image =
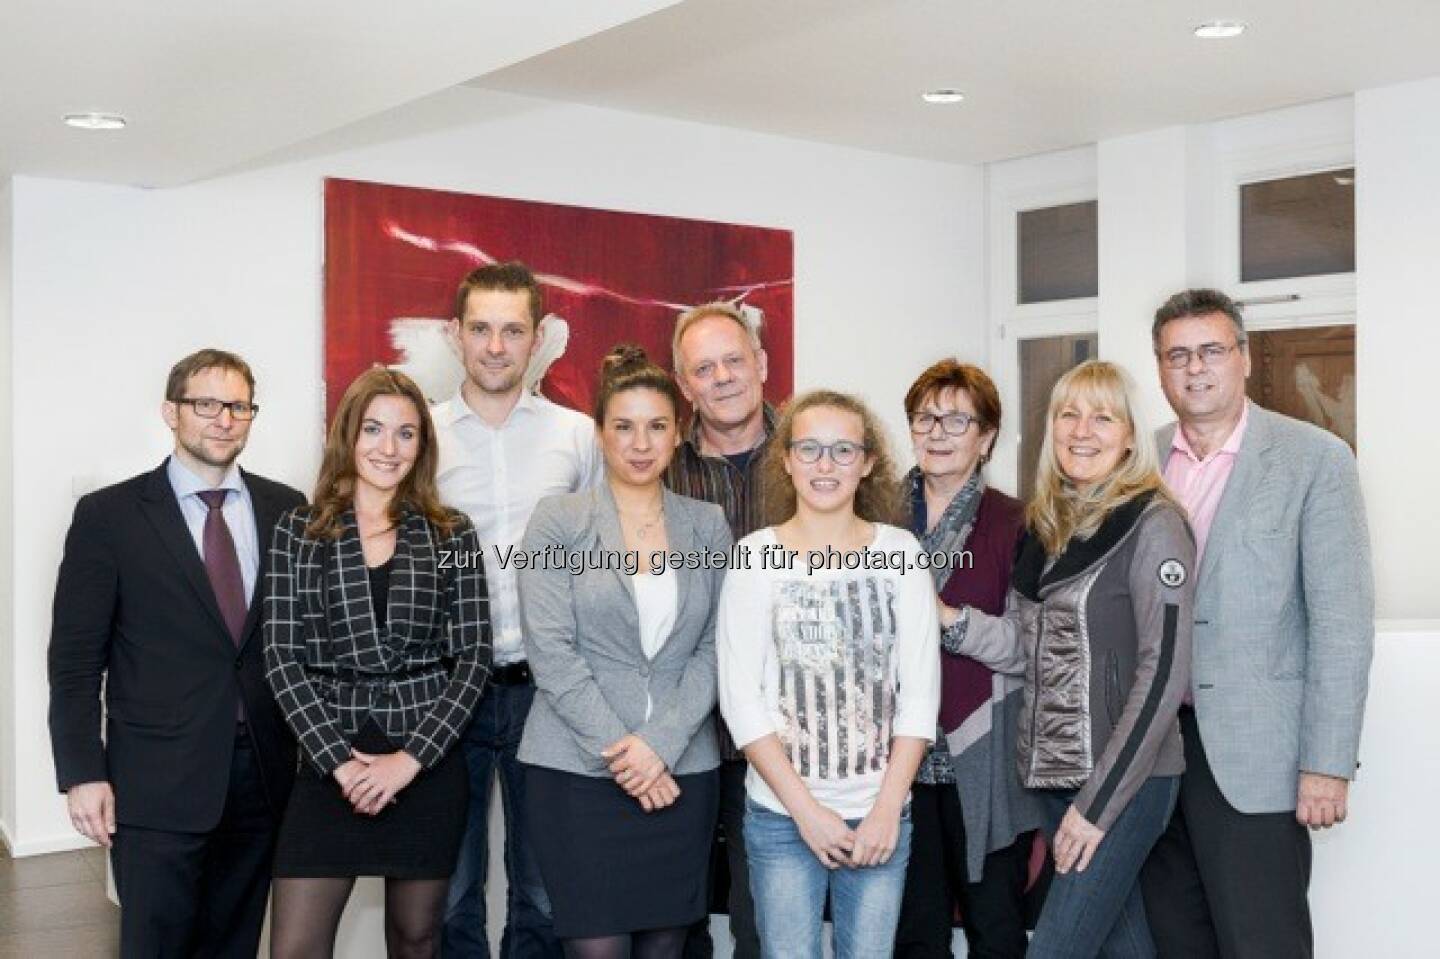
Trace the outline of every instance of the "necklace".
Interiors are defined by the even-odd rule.
[[[651,532],[663,522],[664,514],[663,502],[648,521],[639,524],[634,531],[636,537],[640,539],[646,539]],[[627,517],[634,518],[634,514],[621,510],[621,515]]]

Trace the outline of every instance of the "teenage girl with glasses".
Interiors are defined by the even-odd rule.
[[[908,791],[934,732],[939,699],[938,621],[932,575],[918,563],[919,545],[912,534],[886,522],[896,515],[895,473],[875,417],[858,399],[819,390],[793,399],[778,425],[763,468],[765,500],[775,523],[743,539],[722,591],[717,627],[721,709],[750,765],[744,833],[759,932],[766,956],[819,956],[824,902],[830,894],[837,957],[888,956],[893,944],[909,852]]]

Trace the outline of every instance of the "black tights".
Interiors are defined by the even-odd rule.
[[[681,957],[688,932],[687,926],[663,929],[641,931],[613,936],[562,940],[566,959],[677,959]]]
[[[274,880],[270,942],[272,959],[310,959],[333,956],[338,928],[355,882],[353,878],[290,878]],[[439,955],[440,929],[449,880],[410,880],[386,879],[385,884],[385,932],[388,956],[392,959],[432,959]]]

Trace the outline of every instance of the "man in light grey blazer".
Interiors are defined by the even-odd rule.
[[[1187,766],[1172,822],[1153,850],[1142,877],[1147,910],[1160,956],[1299,957],[1314,953],[1307,895],[1311,856],[1308,828],[1328,828],[1346,818],[1349,781],[1354,777],[1373,646],[1373,586],[1368,537],[1354,456],[1341,440],[1316,427],[1257,407],[1244,396],[1251,363],[1239,308],[1215,290],[1186,290],[1170,298],[1156,313],[1152,334],[1163,389],[1179,420],[1158,435],[1166,481],[1189,511],[1199,550],[1191,694],[1180,714]]]

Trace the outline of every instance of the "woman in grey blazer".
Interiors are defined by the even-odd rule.
[[[718,750],[712,715],[717,696],[713,615],[732,539],[721,508],[666,491],[662,480],[678,442],[679,397],[672,380],[636,347],[618,347],[606,358],[595,414],[607,480],[594,490],[546,498],[535,509],[520,548],[509,560],[517,563],[524,641],[538,692],[523,734],[518,758],[526,765],[527,820],[553,910],[554,927],[569,957],[680,957],[688,927],[705,916],[709,848],[718,809]]]

